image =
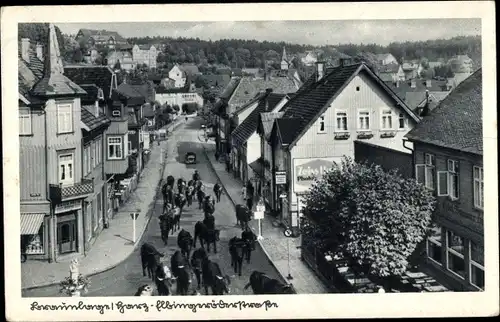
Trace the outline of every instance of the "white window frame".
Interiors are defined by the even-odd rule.
[[[32,119],[31,110],[28,108],[21,108],[23,109],[19,109],[19,135],[31,135],[32,133]]]
[[[407,128],[407,120],[404,115],[404,113],[399,113],[398,120],[398,128],[399,130],[403,130]],[[401,127],[401,124],[403,124],[403,127]],[[400,122],[402,121],[403,123]]]
[[[466,266],[465,259],[465,254],[460,254],[458,251],[453,250],[450,246],[449,233],[451,233],[461,238],[462,238],[463,242],[464,252],[465,253],[465,238],[457,234],[450,230],[446,230],[446,261],[447,265],[446,269],[453,274],[458,277],[462,279],[465,279],[466,272],[465,269],[465,264]],[[450,269],[450,266],[449,253],[453,254],[453,255],[463,259],[464,263],[464,276],[462,276]]]
[[[383,109],[381,112],[381,122],[380,127],[381,125],[381,130],[387,131],[389,130],[393,130],[392,110],[388,109]],[[390,126],[385,126],[387,122],[388,122]]]
[[[84,145],[84,152],[83,150],[84,157],[83,172],[85,176],[91,172],[91,168],[90,166],[91,162],[90,157],[90,145],[86,145],[85,147]]]
[[[325,116],[324,114],[319,117],[318,129],[318,133],[322,134],[327,132],[326,131]]]
[[[347,111],[343,110],[337,110],[336,113],[336,123],[335,128],[336,126],[336,132],[347,132],[349,128],[348,125],[348,115]],[[345,120],[345,128],[339,127],[339,123],[341,126],[343,125],[342,121]]]
[[[72,133],[73,131],[73,104],[71,103],[59,103],[61,104],[57,104],[56,108],[57,114],[57,133],[59,134]]]
[[[442,253],[443,246],[442,239],[442,230],[441,226],[438,225],[437,227],[439,228],[441,237],[441,240],[437,241],[435,240],[431,240],[431,238],[429,236],[427,239],[426,248],[426,252],[427,258],[431,260],[434,263],[438,265],[442,266],[442,262],[439,262],[429,256],[429,243],[431,243],[440,247],[441,249],[441,255]]]
[[[418,182],[419,175],[418,177],[419,169],[423,169],[424,173],[424,181],[423,183],[419,182],[422,184],[428,189],[432,191],[434,191],[435,188],[434,183],[434,175],[433,171],[435,170],[435,155],[427,153],[424,153],[424,163],[422,164],[416,164],[416,171],[415,171],[417,182]]]
[[[484,171],[482,166],[473,166],[473,181],[474,203],[474,207],[483,210],[484,206]],[[476,176],[476,175],[476,170],[478,174],[478,176]]]
[[[483,275],[485,270],[484,267],[485,266],[481,264],[476,262],[472,259],[472,251],[471,253],[472,248],[472,244],[473,242],[469,240],[469,282],[475,287],[479,289],[483,290],[485,289],[481,287],[474,284],[472,280],[472,266],[474,266],[477,268],[478,268],[483,271]]]
[[[75,164],[74,159],[74,153],[70,152],[68,153],[62,153],[58,155],[58,182],[63,185],[70,185],[74,184],[75,171],[74,164]],[[66,176],[64,180],[61,179],[61,173],[62,175],[61,169],[64,164],[68,169],[68,170],[71,175],[70,177]],[[69,161],[65,161],[61,162],[63,157],[68,157],[66,156],[71,156],[71,160]]]
[[[124,154],[124,147],[123,140],[124,142],[124,137],[120,136],[108,136],[107,139],[107,158],[110,160],[120,160],[124,159],[125,155]],[[115,151],[115,156],[111,156],[110,153],[110,148],[109,150],[110,145],[118,146],[120,147],[121,155],[122,156],[116,156],[116,152]],[[114,143],[109,142],[113,139],[118,139],[121,141],[117,142],[112,142]]]
[[[358,131],[371,131],[371,118],[370,111],[368,110],[359,110],[358,113]],[[368,120],[368,126],[365,128],[362,127],[362,119],[364,119],[366,125],[366,120]]]
[[[450,159],[448,159],[447,162],[448,173],[449,175],[448,180],[449,188],[448,186],[448,191],[450,199],[455,200],[459,199],[460,191],[460,187],[459,165],[459,161]],[[456,196],[452,195],[453,187],[453,180],[451,180],[455,177],[456,179]]]
[[[92,169],[93,169],[97,166],[96,153],[96,145],[95,141],[93,142],[91,142],[90,149],[90,154],[92,162],[91,161]]]

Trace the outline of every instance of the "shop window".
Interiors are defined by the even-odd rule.
[[[484,290],[484,251],[483,247],[471,241],[470,242],[469,246],[470,252],[470,283],[474,285],[479,288]]]
[[[442,241],[441,226],[437,225],[433,228],[431,235],[428,237],[427,242],[427,254],[428,258],[429,258],[440,265],[442,264]]]
[[[465,243],[463,237],[457,235],[451,231],[447,230],[447,246],[448,266],[448,270],[465,279],[465,270],[464,247]]]
[[[22,235],[22,249],[24,249],[25,254],[31,255],[36,254],[43,254],[44,252],[44,243],[43,245],[44,237],[44,224],[42,223],[41,227],[36,235]]]

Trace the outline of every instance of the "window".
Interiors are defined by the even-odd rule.
[[[73,115],[72,104],[60,104],[58,105],[57,106],[57,131],[59,134],[64,133],[68,133],[73,131]]]
[[[392,129],[392,111],[390,110],[385,110],[383,111],[382,112],[382,120],[381,129],[383,130],[387,130]]]
[[[406,121],[403,113],[400,113],[399,116],[399,129],[404,129],[406,126]]]
[[[96,141],[96,164],[99,165],[102,161],[102,137],[99,137]]]
[[[91,153],[91,157],[92,163],[91,161],[92,167],[93,170],[95,168],[97,164],[96,155],[96,143],[92,141],[90,149]]]
[[[484,289],[484,248],[470,240],[469,246],[470,245],[469,249],[470,253],[470,283],[474,285],[479,288]]]
[[[427,257],[440,265],[442,264],[442,245],[441,226],[437,225],[433,228],[431,235],[428,237],[427,242]]]
[[[448,160],[449,185],[449,196],[453,199],[458,199],[459,193],[459,165],[458,161],[452,160]]]
[[[123,144],[123,138],[121,137],[108,137],[108,159],[123,159],[123,147],[122,142]]]
[[[32,134],[32,130],[31,113],[29,109],[21,109],[23,110],[19,110],[19,134],[22,135],[28,135]]]
[[[435,156],[431,154],[425,153],[424,156],[424,164],[416,164],[416,170],[417,182],[425,185],[425,187],[431,190],[434,190],[434,182],[435,160]]]
[[[73,154],[65,154],[59,156],[59,183],[64,184],[73,184],[74,181]]]
[[[128,141],[128,154],[131,154],[132,148],[132,142],[130,141]]]
[[[325,117],[323,114],[321,117],[320,115],[320,119],[318,133],[326,133],[325,124]]]
[[[359,114],[359,120],[358,129],[361,130],[370,130],[370,115],[368,111],[360,111]]]
[[[347,113],[342,111],[338,111],[337,113],[336,111],[336,130],[339,131],[347,131]]]
[[[447,230],[447,246],[448,266],[448,270],[465,279],[465,270],[464,247],[465,243],[463,237],[457,235],[451,231]]]
[[[86,175],[90,172],[90,159],[89,146],[85,146],[84,148],[83,157],[84,155],[83,162],[83,174]]]
[[[483,167],[474,166],[473,168],[473,172],[474,186],[473,185],[474,193],[474,205],[476,208],[483,209],[484,205],[484,178]]]
[[[25,254],[43,254],[44,252],[44,224],[43,222],[37,234],[33,235],[21,235],[21,242],[22,250],[23,248]]]

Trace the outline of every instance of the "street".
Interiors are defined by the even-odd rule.
[[[219,264],[224,273],[231,277],[230,291],[232,295],[253,295],[251,288],[243,290],[244,286],[248,283],[250,274],[253,270],[258,270],[273,278],[281,280],[278,273],[269,261],[258,243],[256,243],[256,250],[252,253],[251,264],[244,262],[241,277],[234,274],[230,264],[230,257],[228,249],[228,240],[233,237],[241,235],[241,229],[236,226],[236,219],[233,205],[227,196],[223,193],[220,203],[216,203],[215,210],[216,228],[220,230],[220,241],[217,245],[218,254],[214,254],[212,248],[209,258]],[[200,129],[201,119],[197,117],[192,119],[172,133],[169,139],[169,151],[175,151],[168,154],[164,179],[171,174],[176,180],[181,177],[189,181],[195,169],[197,169],[205,186],[205,191],[213,195],[213,187],[217,180],[216,176],[205,157],[200,139],[204,133]],[[143,277],[139,251],[141,247],[137,247],[135,251],[123,262],[115,268],[90,277],[91,285],[88,293],[81,296],[133,296],[139,286],[146,284],[155,285],[149,277]],[[145,242],[151,243],[160,251],[166,254],[164,259],[170,267],[170,257],[177,249],[177,232],[169,237],[168,246],[164,246],[160,236],[159,222],[158,217],[161,213],[164,198],[158,196],[153,216],[142,238],[141,244]],[[182,214],[181,227],[188,231],[194,236],[194,224],[203,219],[203,212],[198,209],[198,205],[195,201],[190,207],[186,206]],[[66,296],[59,292],[59,286],[55,285],[21,292],[23,297],[49,297]],[[193,165],[184,165],[184,154],[189,151],[196,152],[198,164]],[[203,288],[200,292],[203,296],[205,292]],[[195,285],[195,277],[192,284]],[[199,242],[196,247],[200,247]]]

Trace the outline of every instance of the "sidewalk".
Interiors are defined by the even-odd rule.
[[[141,174],[136,190],[132,192],[126,203],[122,206],[111,221],[108,229],[103,229],[93,245],[84,257],[79,258],[80,266],[80,273],[86,276],[91,276],[114,268],[126,259],[134,250],[146,229],[155,205],[159,182],[163,176],[164,168],[164,160],[163,153],[171,154],[176,142],[170,143],[167,139],[158,145],[155,141],[151,146],[150,160],[145,166]],[[28,261],[21,264],[22,289],[31,289],[56,284],[69,275],[69,262],[50,263],[42,261]],[[136,243],[133,243],[132,221],[129,213],[139,210],[140,214],[136,221]],[[166,126],[170,132],[185,122],[174,122]]]
[[[314,294],[329,293],[329,291],[315,274],[300,258],[301,250],[296,247],[300,246],[300,238],[286,238],[283,233],[283,228],[274,226],[273,221],[271,216],[267,215],[261,222],[263,239],[259,241],[268,258],[285,280],[289,273],[294,278],[290,281],[299,294]],[[234,178],[233,174],[225,171],[225,164],[215,161],[215,144],[208,143],[203,145],[210,164],[217,175],[229,198],[235,204],[245,204],[241,195],[242,183]],[[254,233],[258,236],[258,220],[252,220],[249,224]],[[290,257],[289,263],[288,256]]]

